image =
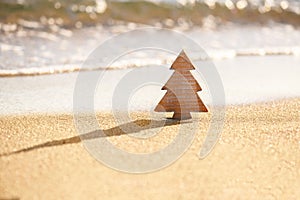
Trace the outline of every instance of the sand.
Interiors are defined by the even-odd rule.
[[[25,199],[300,199],[300,193],[300,99],[288,99],[273,102],[239,106],[231,106],[227,107],[225,124],[223,132],[216,146],[209,156],[202,160],[197,157],[205,136],[206,131],[209,124],[210,114],[201,114],[194,118],[193,122],[200,121],[196,137],[188,151],[178,160],[170,166],[152,173],[142,174],[133,174],[120,172],[109,168],[95,160],[85,149],[75,130],[72,114],[64,114],[48,115],[44,114],[9,116],[0,116],[0,199],[12,199],[16,198]],[[110,141],[120,148],[135,152],[142,152],[153,151],[164,146],[171,141],[180,125],[175,123],[164,128],[154,137],[146,141],[142,142],[123,133],[120,127],[116,126],[112,117],[109,113],[100,113],[99,122],[108,135]],[[147,113],[135,112],[132,117],[141,125],[147,124],[149,119]]]

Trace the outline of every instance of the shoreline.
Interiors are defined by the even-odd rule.
[[[300,98],[240,106],[227,106],[224,129],[220,138],[212,152],[204,159],[200,161],[197,156],[206,134],[210,116],[203,114],[198,115],[193,119],[196,123],[200,122],[193,143],[184,155],[171,165],[154,173],[135,175],[115,171],[96,161],[85,149],[74,128],[72,115],[41,115],[0,117],[1,132],[0,137],[1,154],[12,152],[24,149],[24,151],[5,156],[0,156],[0,198],[18,197],[22,199],[43,198],[53,199],[86,198],[117,198],[133,199],[138,197],[142,199],[159,199],[163,193],[168,198],[177,198],[183,195],[188,199],[202,198],[233,199],[270,198],[291,199],[300,195],[298,188],[300,187],[300,161],[298,157],[300,150],[300,129],[299,125],[300,117]],[[158,135],[144,142],[121,133],[109,113],[100,113],[99,124],[106,130],[114,130],[108,139],[120,148],[133,152],[138,151],[142,152],[160,148],[172,140],[179,125],[164,127]],[[136,112],[133,116],[133,120],[137,120],[144,125],[149,117],[148,113]],[[137,190],[132,190],[133,186]]]

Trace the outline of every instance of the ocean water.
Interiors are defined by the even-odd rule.
[[[117,35],[136,29],[148,27],[164,28],[183,34],[194,41],[205,50],[206,54],[184,47],[189,52],[189,56],[195,65],[200,65],[207,61],[214,63],[222,79],[225,91],[227,104],[241,104],[300,96],[299,82],[300,66],[300,0],[292,0],[181,0],[175,1],[167,0],[135,1],[73,0],[69,1],[53,0],[44,1],[40,0],[0,0],[0,98],[1,114],[63,111],[72,111],[73,91],[77,73],[90,54],[105,41]],[[95,107],[99,110],[109,110],[114,87],[126,72],[135,69],[144,69],[155,65],[170,66],[174,59],[174,54],[169,54],[164,51],[139,51],[129,54],[106,67],[106,58],[100,55],[84,69],[90,72],[109,69],[106,81],[96,95],[101,99]],[[161,88],[153,86],[140,91],[131,105],[133,109],[150,109],[161,97],[162,93],[155,93]],[[127,49],[129,42],[148,40],[144,34],[137,34],[132,37],[126,37],[119,43],[104,51],[109,54],[113,54],[118,49]],[[157,35],[156,42],[168,42],[168,37]],[[201,97],[210,106],[210,98],[204,92]],[[154,94],[150,99],[148,93]]]
[[[239,0],[235,1],[229,0],[206,0],[202,1],[188,0],[170,1],[172,0],[132,1],[76,0],[71,1],[51,0],[46,1],[38,0],[0,0],[0,76],[51,74],[78,71],[89,54],[104,41],[111,37],[120,33],[143,27],[157,27],[166,28],[181,32],[195,41],[207,52],[208,56],[200,56],[194,51],[191,60],[207,60],[230,59],[242,56],[262,56],[279,55],[300,56],[300,50],[300,0]],[[158,63],[171,63],[173,57],[157,52],[155,55],[147,55],[142,53],[138,55],[133,55],[120,63],[115,62],[111,69],[116,69],[140,67]],[[91,71],[108,67],[103,65],[102,57],[90,66]],[[126,41],[120,45],[126,48]],[[143,40],[141,34],[138,39]],[[157,38],[158,41],[165,38]]]

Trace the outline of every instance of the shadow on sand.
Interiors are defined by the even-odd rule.
[[[182,121],[170,119],[162,120],[148,120],[142,119],[144,120],[137,120],[117,126],[109,129],[103,130],[97,130],[87,133],[84,134],[80,136],[75,136],[58,140],[55,140],[47,142],[30,147],[2,154],[0,154],[0,157],[5,156],[9,156],[15,154],[17,154],[23,152],[28,152],[37,149],[64,145],[69,144],[80,143],[82,139],[83,140],[88,140],[103,137],[119,136],[119,135],[136,133],[145,130],[162,127],[176,125],[186,123],[191,123],[188,121]]]

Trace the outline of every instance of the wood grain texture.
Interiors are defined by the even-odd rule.
[[[183,120],[184,119],[190,119],[191,117],[190,112],[208,112],[206,107],[196,92],[203,90],[201,87],[193,76],[190,71],[195,69],[189,58],[187,57],[186,53],[182,50],[172,65],[170,69],[175,70],[175,71],[170,78],[162,88],[162,90],[167,90],[166,93],[158,104],[155,109],[156,112],[174,112],[173,119]]]

